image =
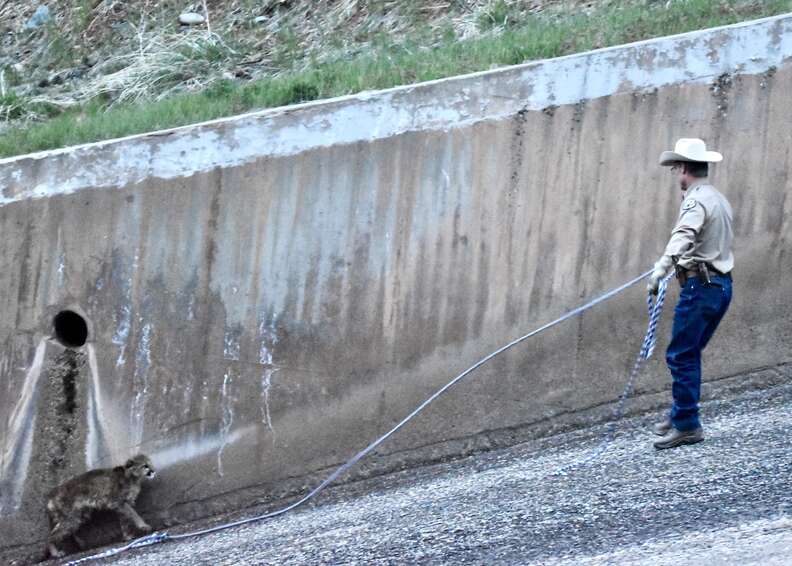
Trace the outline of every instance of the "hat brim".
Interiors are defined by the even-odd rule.
[[[693,158],[671,151],[664,151],[660,157],[660,166],[666,166],[671,165],[676,162],[692,162],[715,163],[722,161],[723,157],[720,153],[713,151],[708,151],[704,152],[703,158]]]

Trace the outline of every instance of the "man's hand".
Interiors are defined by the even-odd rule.
[[[664,255],[654,264],[654,269],[649,278],[649,282],[647,285],[647,291],[652,294],[657,294],[661,280],[665,277],[669,269],[673,265],[673,261],[670,256]]]
[[[655,296],[658,293],[660,281],[662,280],[665,275],[665,273],[658,271],[653,271],[649,278],[649,282],[647,285],[647,291]]]

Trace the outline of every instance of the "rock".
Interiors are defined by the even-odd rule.
[[[81,79],[85,75],[85,71],[81,68],[74,68],[67,71],[66,76],[66,80],[77,80]]]
[[[47,85],[58,85],[63,84],[66,77],[65,73],[61,72],[56,72],[49,77],[47,81]],[[46,86],[45,84],[41,86]]]
[[[194,25],[201,24],[205,22],[205,17],[201,14],[193,12],[186,12],[179,15],[179,22],[183,25]]]
[[[74,68],[57,71],[52,73],[48,76],[37,81],[37,86],[41,88],[48,88],[46,87],[61,85],[70,80],[81,79],[84,75],[84,71],[79,68]]]
[[[24,29],[34,29],[38,28],[47,23],[51,20],[51,15],[49,9],[46,5],[42,5],[38,7],[33,15],[24,25]]]

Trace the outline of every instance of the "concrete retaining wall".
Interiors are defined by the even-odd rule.
[[[711,178],[734,205],[737,261],[734,305],[707,354],[704,367],[709,380],[792,361],[789,266],[792,150],[792,15],[429,83],[242,116],[190,127],[0,161],[0,471],[0,548],[40,544],[46,534],[42,497],[53,484],[88,467],[114,465],[142,449],[162,471],[142,498],[143,513],[158,525],[209,514],[248,501],[293,493],[391,427],[434,390],[483,355],[591,297],[647,270],[663,249],[681,197],[671,174],[656,159],[678,137],[699,136],[726,156]],[[539,434],[602,417],[619,392],[645,325],[644,291],[640,285],[608,303],[511,351],[483,368],[414,421],[358,470],[358,476],[485,446],[495,432]],[[75,352],[53,340],[52,317],[69,308],[88,320],[89,342]],[[665,390],[669,380],[660,354],[643,375],[639,395]]]

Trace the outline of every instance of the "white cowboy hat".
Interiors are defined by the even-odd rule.
[[[663,166],[671,165],[675,162],[701,162],[716,163],[722,161],[723,157],[720,153],[713,151],[707,151],[705,143],[703,140],[695,138],[681,138],[676,143],[673,151],[664,151],[660,157],[660,165]]]

